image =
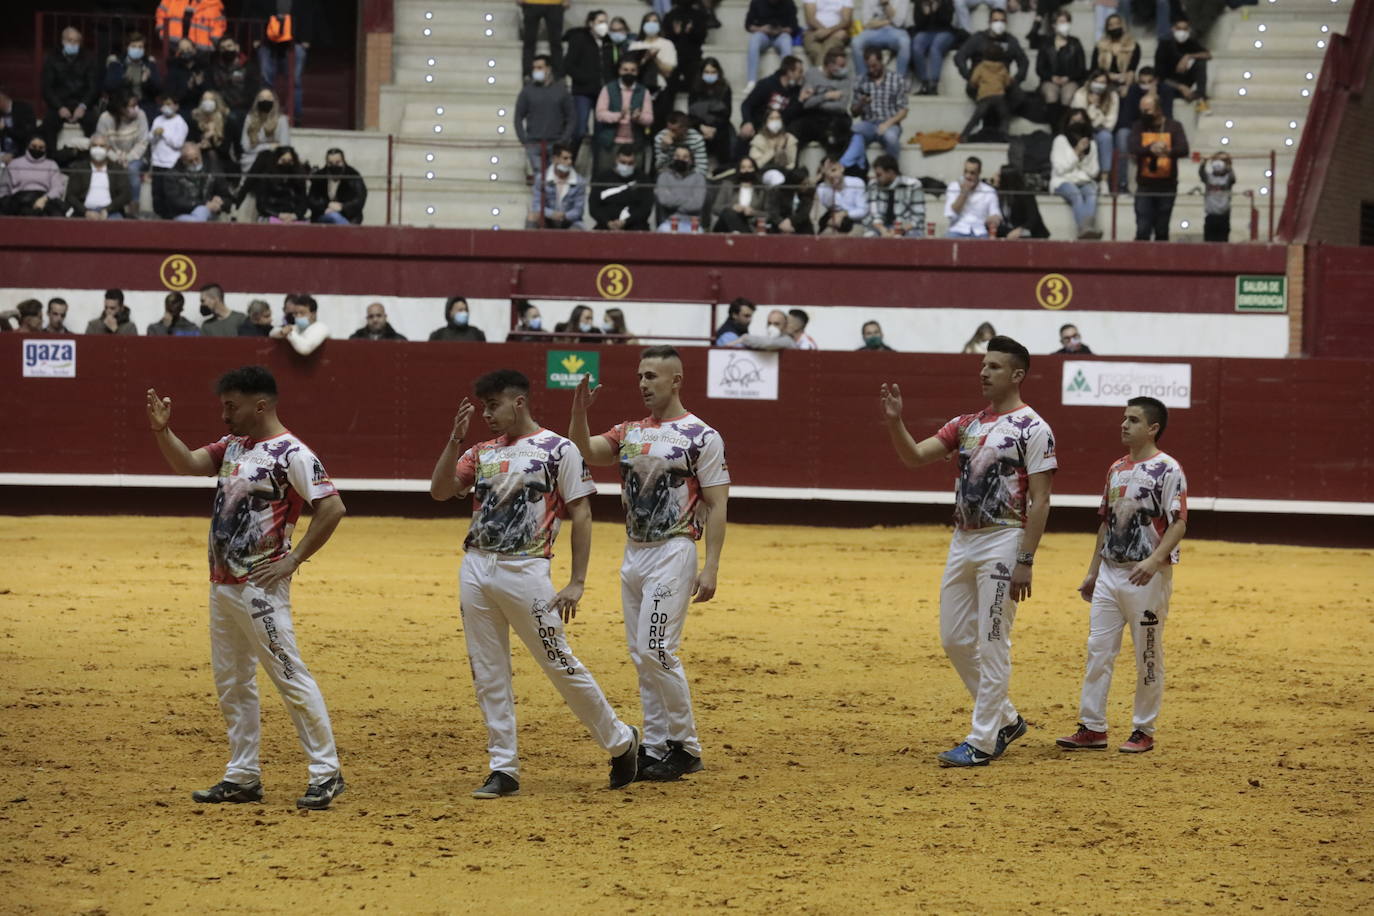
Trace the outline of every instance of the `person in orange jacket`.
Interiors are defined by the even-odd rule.
[[[218,39],[225,34],[226,24],[222,0],[161,0],[156,11],[155,23],[157,34],[166,44],[173,45],[183,37],[190,39],[199,51],[212,51]]]

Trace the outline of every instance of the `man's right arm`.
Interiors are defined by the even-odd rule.
[[[914,469],[944,458],[951,449],[935,435],[917,443],[907,429],[902,416],[902,398],[899,386],[883,384],[880,390],[880,408],[893,446],[904,465]]]
[[[160,398],[153,388],[147,390],[147,409],[150,425],[156,442],[164,458],[175,473],[185,475],[211,476],[217,471],[217,462],[206,447],[192,451],[170,430],[171,398]]]
[[[616,446],[604,435],[591,436],[588,418],[588,411],[600,386],[595,390],[590,388],[589,376],[584,375],[574,392],[574,397],[568,433],[568,437],[576,446],[587,464],[593,466],[608,466],[614,464],[617,458]]]

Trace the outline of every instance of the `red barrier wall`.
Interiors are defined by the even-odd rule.
[[[1309,244],[1305,250],[1305,276],[1320,278],[1320,282],[1308,287],[1304,315],[1304,346],[1308,355],[1320,357],[1344,357],[1370,359],[1370,347],[1374,342],[1374,255],[1374,249]],[[1370,386],[1366,381],[1363,391],[1366,397]]]
[[[282,387],[282,417],[317,449],[336,478],[428,478],[458,402],[476,375],[500,367],[516,368],[531,376],[536,416],[558,431],[566,428],[571,392],[544,390],[544,347],[532,344],[378,344],[332,340],[311,358],[300,358],[276,341],[244,339],[81,338],[75,380],[21,378],[19,334],[0,337],[0,473],[167,474],[147,431],[143,394],[150,385],[174,399],[174,428],[193,448],[223,434],[212,380],[226,368],[257,361],[272,367]],[[980,407],[974,356],[792,352],[783,354],[778,402],[707,399],[705,349],[685,350],[685,404],[723,431],[734,481],[744,486],[941,490],[952,487],[952,469],[944,464],[911,473],[899,465],[877,416],[878,382],[893,379],[903,386],[908,424],[920,439],[950,417]],[[1193,359],[1193,408],[1175,411],[1164,445],[1186,466],[1194,496],[1287,500],[1374,501],[1374,403],[1368,397],[1368,362],[1352,360]],[[1098,493],[1107,465],[1121,453],[1116,439],[1119,408],[1061,407],[1059,357],[1036,357],[1024,395],[1054,427],[1062,469],[1054,486],[1058,493]],[[593,411],[593,426],[599,430],[643,412],[634,384],[635,348],[600,347],[605,390]],[[598,480],[614,480],[613,471],[599,468]]]

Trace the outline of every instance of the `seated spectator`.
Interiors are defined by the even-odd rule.
[[[1073,212],[1079,239],[1100,239],[1103,233],[1096,227],[1096,203],[1097,181],[1100,171],[1098,156],[1090,127],[1083,121],[1069,123],[1065,132],[1054,138],[1051,152],[1052,168],[1050,187],[1069,204]]]
[[[1011,116],[1007,98],[1013,84],[1010,72],[1002,60],[1002,48],[996,44],[989,44],[982,59],[973,70],[969,79],[969,86],[975,88],[976,105],[973,114],[958,138],[961,143],[971,142],[975,126],[980,126],[979,135],[990,135],[995,142],[1006,142],[1009,138],[1009,129]]]
[[[750,0],[745,19],[745,28],[749,35],[746,71],[747,84],[745,88],[746,94],[754,88],[758,80],[758,72],[761,55],[770,48],[776,51],[780,60],[788,59],[793,49],[793,36],[800,31],[795,0]]]
[[[996,336],[995,327],[989,322],[982,322],[977,328],[972,336],[963,347],[961,352],[965,354],[986,354],[989,341]]]
[[[62,30],[60,50],[45,55],[40,78],[42,94],[46,109],[42,127],[42,135],[50,155],[59,160],[60,138],[65,128],[71,126],[71,131],[84,138],[93,132],[98,116],[99,85],[95,61],[83,53],[83,37],[81,31],[70,26]]]
[[[969,157],[966,161],[961,179],[948,185],[945,196],[945,216],[948,226],[946,236],[952,238],[987,238],[995,231],[1000,220],[998,193],[989,185],[981,180],[982,161],[976,157]]]
[[[967,81],[966,94],[972,99],[977,99],[980,86],[970,81],[974,70],[984,59],[990,47],[998,47],[1001,53],[997,59],[1014,70],[1011,85],[1007,92],[1009,110],[1016,111],[1020,104],[1020,86],[1030,71],[1029,61],[1017,39],[1007,32],[1007,15],[1004,9],[993,8],[990,13],[989,28],[973,34],[960,45],[954,56],[954,61],[960,75]]]
[[[776,117],[786,126],[802,114],[802,108],[799,100],[804,73],[804,65],[800,59],[788,56],[784,58],[777,72],[758,83],[747,95],[741,106],[741,119],[739,134],[741,141],[751,141],[770,119]],[[762,165],[763,160],[754,157]]]
[[[244,119],[253,104],[256,79],[252,76],[248,59],[233,36],[226,35],[218,39],[208,78],[209,87],[219,95],[226,107],[225,134],[237,142],[241,138]]]
[[[47,310],[47,322],[42,329],[44,333],[67,335],[75,333],[64,324],[69,308],[67,301],[59,297],[54,297],[48,301]]]
[[[908,32],[912,25],[911,0],[863,0],[861,15],[863,29],[852,41],[853,60],[855,74],[863,71],[866,59],[871,51],[887,50],[893,55],[895,74],[904,79],[909,70],[911,50],[911,36]],[[884,64],[879,54],[879,66]]]
[[[131,32],[126,36],[124,55],[109,54],[106,64],[103,90],[109,97],[120,96],[133,99],[147,117],[155,117],[162,88],[161,70],[156,62],[147,52],[147,41],[140,32]]]
[[[428,341],[467,342],[485,342],[487,338],[482,330],[470,324],[469,306],[465,297],[456,295],[449,298],[444,306],[445,324],[431,333]]]
[[[607,343],[638,344],[638,340],[629,332],[623,310],[619,308],[613,307],[605,310],[601,328],[607,336]]]
[[[899,162],[894,156],[884,155],[875,160],[873,169],[874,177],[866,187],[867,209],[863,218],[864,234],[871,237],[902,238],[923,238],[926,230],[925,197],[923,185],[919,180],[900,174]]]
[[[283,146],[262,154],[247,178],[239,194],[254,196],[258,222],[285,223],[308,223],[309,208],[308,187],[308,173],[291,146]]]
[[[595,177],[589,198],[588,213],[597,230],[632,231],[649,231],[654,205],[654,185],[636,166],[636,154],[633,146],[627,144],[618,148],[613,166]]]
[[[541,181],[537,182],[534,189],[531,219],[531,226],[549,229],[584,229],[583,216],[586,204],[586,184],[574,169],[571,148],[557,143],[552,149],[552,162]],[[542,214],[542,227],[539,221]]]
[[[42,322],[42,301],[35,299],[28,299],[20,302],[15,309],[0,312],[0,332],[39,333],[44,330]],[[11,320],[15,322],[14,326],[10,325]]]
[[[841,48],[833,48],[827,53],[823,67],[814,67],[806,72],[803,86],[798,97],[802,107],[802,114],[787,125],[787,129],[797,137],[799,151],[812,142],[820,143],[827,155],[839,155],[848,144],[851,131],[851,119],[849,113],[854,80],[847,68],[848,54]]]
[[[1106,177],[1110,175],[1113,163],[1114,133],[1119,111],[1120,98],[1112,88],[1105,72],[1095,68],[1088,76],[1086,84],[1078,89],[1070,103],[1071,109],[1080,109],[1086,112],[1098,152],[1099,172]]]
[[[181,156],[181,152],[189,134],[189,128],[186,122],[179,114],[174,100],[168,95],[163,96],[160,113],[153,123],[150,132],[150,162],[152,174],[152,194],[154,211],[162,219],[171,219],[171,213],[165,200],[165,185],[167,174],[175,167]]]
[[[787,176],[777,169],[769,169],[762,172],[761,181],[763,188],[768,232],[772,234],[798,235],[810,235],[815,233],[815,227],[810,219],[816,195],[816,178],[805,175],[800,183],[787,184]]]
[[[1198,114],[1210,114],[1210,107],[1207,100],[1207,63],[1213,56],[1194,36],[1189,20],[1183,15],[1174,19],[1172,32],[1169,38],[1161,38],[1156,48],[1154,66],[1159,79],[1167,84],[1186,100],[1194,102]]]
[[[349,339],[356,340],[393,340],[406,341],[406,337],[398,333],[389,323],[384,305],[378,301],[367,305],[365,316],[365,324],[351,335]]]
[[[605,168],[613,154],[613,150],[628,145],[638,150],[645,144],[645,129],[652,125],[654,117],[651,94],[645,86],[638,81],[639,64],[634,58],[622,58],[618,66],[619,79],[604,86],[598,96],[595,109],[596,126],[593,137],[598,158],[595,170]]]
[[[570,147],[574,134],[576,107],[563,79],[555,76],[548,56],[540,54],[534,57],[528,73],[528,79],[518,94],[515,107],[514,120],[517,138],[524,147],[531,175],[536,176],[536,183],[547,172],[552,160],[552,146]]]
[[[1132,129],[1140,117],[1140,102],[1147,95],[1155,95],[1165,118],[1172,118],[1172,105],[1174,94],[1172,87],[1158,82],[1154,67],[1141,67],[1131,85],[1126,89],[1119,105],[1113,145],[1116,170],[1116,189],[1124,194],[1129,188],[1129,177],[1133,163],[1129,148],[1129,142]]]
[[[953,0],[915,0],[913,8],[913,21],[911,49],[919,95],[938,95],[944,57],[955,44],[960,34],[955,25],[955,13]]]
[[[542,327],[542,316],[537,306],[527,300],[516,300],[517,322],[515,326],[506,338],[508,342],[536,342],[549,339]]]
[[[659,13],[649,12],[643,16],[638,39],[631,42],[628,49],[631,54],[638,54],[640,63],[639,80],[654,96],[651,103],[654,115],[652,124],[657,130],[662,128],[673,109],[676,93],[667,90],[668,84],[678,66],[676,46],[662,34],[662,23]]]
[[[806,30],[803,34],[803,47],[813,66],[818,68],[824,66],[830,52],[836,50],[844,50],[850,42],[853,19],[853,0],[807,0],[802,4]]]
[[[689,94],[689,115],[692,123],[705,141],[707,151],[719,165],[731,161],[735,143],[734,131],[730,121],[732,112],[732,89],[717,58],[708,57],[703,60],[699,74],[692,84]]]
[[[1204,186],[1204,242],[1229,242],[1232,189],[1237,179],[1232,169],[1230,155],[1224,152],[1218,152],[1209,160],[1203,161],[1199,167],[1199,176]]]
[[[554,329],[556,333],[571,335],[563,338],[564,342],[570,343],[591,344],[601,343],[602,330],[594,324],[594,313],[591,308],[580,303],[574,307],[567,321],[558,323]]]
[[[95,220],[122,219],[131,201],[131,194],[127,173],[123,168],[109,160],[110,144],[101,133],[92,134],[87,156],[77,160],[69,169],[64,209],[73,217]]]
[[[183,316],[185,298],[180,292],[170,292],[164,298],[164,314],[161,319],[147,325],[146,336],[200,336],[201,329]]]
[[[702,65],[703,53],[702,49],[708,33],[708,13],[699,0],[671,0],[671,9],[662,12],[662,34],[673,44],[677,57],[677,66],[666,82],[665,92],[674,97],[680,93],[688,92],[699,77]]]
[[[705,141],[701,133],[690,126],[690,120],[685,112],[675,111],[668,117],[666,127],[656,135],[654,141],[654,171],[661,171],[668,168],[675,148],[679,146],[685,146],[692,152],[693,169],[704,177],[709,173],[709,166]]]
[[[1137,165],[1137,187],[1134,202],[1137,225],[1135,240],[1168,241],[1170,221],[1176,196],[1179,173],[1178,161],[1189,154],[1188,142],[1181,123],[1164,116],[1159,100],[1154,96],[1145,96],[1140,103],[1140,119],[1132,129],[1128,148]]]
[[[249,337],[270,337],[272,330],[272,320],[270,308],[270,304],[260,299],[255,299],[248,304],[246,320],[237,329],[236,336]]]
[[[121,289],[110,289],[105,292],[101,317],[91,320],[85,329],[85,334],[113,334],[137,336],[136,327],[130,319],[130,312],[124,301],[125,297]]]
[[[805,177],[798,170],[798,145],[795,135],[784,130],[784,122],[780,112],[772,111],[768,116],[761,130],[755,134],[749,145],[749,156],[756,164],[761,172],[776,170],[795,184]]]
[[[175,52],[168,62],[164,94],[174,100],[180,113],[189,117],[209,83],[208,63],[197,50],[194,44],[186,37],[176,42]]]
[[[278,99],[270,88],[263,88],[257,94],[252,108],[244,120],[240,145],[241,150],[240,169],[245,173],[251,170],[259,155],[263,152],[290,144],[290,125],[280,110]]]
[[[1140,59],[1141,51],[1133,36],[1125,27],[1124,18],[1110,7],[1099,5],[1094,9],[1101,20],[1103,10],[1107,11],[1104,28],[1099,27],[1099,39],[1095,48],[1094,67],[1106,73],[1110,86],[1119,97],[1133,84]]]
[[[234,197],[223,177],[205,168],[200,145],[189,141],[183,145],[181,156],[175,167],[164,178],[164,195],[167,214],[177,221],[205,222],[218,220],[227,210],[227,204]]]
[[[1023,238],[1045,239],[1051,236],[1043,221],[1035,194],[1027,189],[1023,173],[1014,166],[1004,165],[998,175],[991,176],[990,183],[996,190],[998,220],[995,233],[998,238],[1012,240]]]
[[[1054,16],[1054,37],[1041,46],[1038,53],[1036,68],[1040,81],[1040,93],[1046,104],[1049,122],[1053,124],[1059,121],[1063,109],[1070,105],[1074,95],[1085,80],[1088,68],[1085,53],[1081,43],[1072,33],[1072,16],[1068,9],[1060,9]]]
[[[755,303],[743,297],[737,297],[729,304],[726,318],[714,334],[714,346],[725,346],[746,335],[756,309]]]
[[[594,9],[587,14],[585,27],[569,28],[562,37],[567,46],[564,56],[564,71],[571,79],[571,96],[574,108],[571,142],[575,161],[587,134],[589,117],[595,106],[597,97],[602,87],[616,79],[616,62],[619,55],[619,46],[609,37],[609,18],[604,10]],[[540,174],[543,170],[535,167],[533,174]]]
[[[866,188],[863,179],[847,174],[838,159],[828,157],[821,164],[816,193],[816,198],[821,210],[821,215],[817,225],[817,235],[850,234],[855,223],[861,222],[868,213]]]
[[[99,116],[96,131],[108,140],[108,160],[126,170],[130,192],[129,215],[136,216],[139,212],[143,173],[147,168],[144,158],[148,150],[150,134],[147,118],[137,98],[124,90],[115,92],[108,109]]]
[[[61,216],[64,212],[63,199],[66,182],[57,164],[47,156],[48,142],[41,134],[34,134],[28,142],[26,155],[14,158],[0,173],[0,214],[15,216]]]
[[[788,315],[781,310],[775,309],[770,311],[766,318],[765,332],[763,335],[741,334],[723,343],[717,342],[717,346],[759,350],[797,349],[797,342],[790,332]]]
[[[766,219],[763,203],[764,189],[759,182],[759,171],[754,161],[746,156],[739,161],[732,175],[722,183],[715,196],[713,217],[711,221],[712,231],[719,233],[753,233]]]
[[[0,83],[0,165],[6,164],[13,159],[24,155],[29,138],[37,132],[36,117],[32,106],[27,102],[14,98],[9,88]]]
[[[229,111],[223,100],[215,90],[207,88],[193,112],[189,124],[189,139],[200,146],[203,160],[210,171],[221,174],[238,172],[238,158],[235,151],[238,135],[229,132]]]
[[[308,199],[314,222],[340,225],[360,225],[367,197],[366,185],[360,173],[348,164],[341,148],[332,148],[327,151],[325,166],[313,173],[308,195]]]
[[[231,310],[225,302],[223,289],[219,284],[211,283],[200,288],[200,301],[199,308],[201,315],[207,317],[201,326],[202,336],[215,337],[236,337],[240,328],[246,321],[245,313]]]
[[[884,67],[881,50],[869,50],[864,61],[866,71],[856,84],[851,111],[855,119],[852,124],[853,133],[841,162],[848,170],[866,165],[866,145],[875,141],[880,142],[886,154],[893,159],[900,159],[901,126],[907,115],[910,88],[903,69],[893,73]]]
[[[1061,348],[1054,352],[1058,354],[1085,355],[1092,355],[1091,349],[1083,343],[1081,335],[1077,327],[1072,324],[1066,324],[1061,327],[1059,332]]]
[[[694,158],[690,149],[683,144],[674,148],[668,168],[658,174],[655,189],[655,194],[660,220],[657,232],[700,232],[700,220],[706,199],[706,184],[704,176],[694,169]]]
[[[273,330],[268,336],[283,339],[300,355],[309,355],[319,348],[330,336],[328,328],[318,320],[318,305],[314,298],[306,293],[295,297],[295,301],[287,307],[286,322],[282,327]]]
[[[801,309],[796,308],[788,310],[788,320],[787,333],[795,342],[796,349],[805,350],[815,350],[819,349],[815,340],[806,333],[806,328],[809,323],[809,314]]]
[[[871,320],[864,323],[861,329],[863,344],[856,349],[860,351],[866,350],[894,352],[892,347],[888,346],[884,341],[883,331],[879,322]]]

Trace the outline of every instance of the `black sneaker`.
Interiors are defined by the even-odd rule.
[[[482,786],[472,792],[472,797],[479,799],[492,799],[519,794],[519,783],[514,777],[502,771],[492,771]]]
[[[327,809],[331,804],[333,799],[345,791],[346,786],[341,773],[336,773],[333,777],[321,784],[308,786],[305,795],[296,800],[296,807],[317,810]]]
[[[648,754],[641,741],[638,753],[638,770],[635,781],[644,781],[647,779],[646,774],[648,767],[657,762],[657,759],[652,757]]]
[[[228,781],[223,781],[205,790],[197,790],[192,792],[192,797],[195,802],[202,803],[239,803],[258,802],[262,801],[263,795],[260,781],[255,779],[252,783],[240,784]]]
[[[640,732],[638,728],[630,726],[632,733],[632,743],[623,753],[613,758],[610,762],[610,769],[609,786],[613,789],[623,788],[634,782],[640,773],[641,759],[641,747]]]
[[[684,750],[680,742],[668,741],[669,752],[666,757],[651,764],[644,772],[643,779],[650,781],[674,781],[686,774],[700,772],[704,768],[700,757],[695,756]]]
[[[1010,744],[1026,734],[1028,727],[1026,721],[1019,714],[1015,721],[999,730],[996,741],[996,746],[993,755],[994,760],[1003,755]]]

